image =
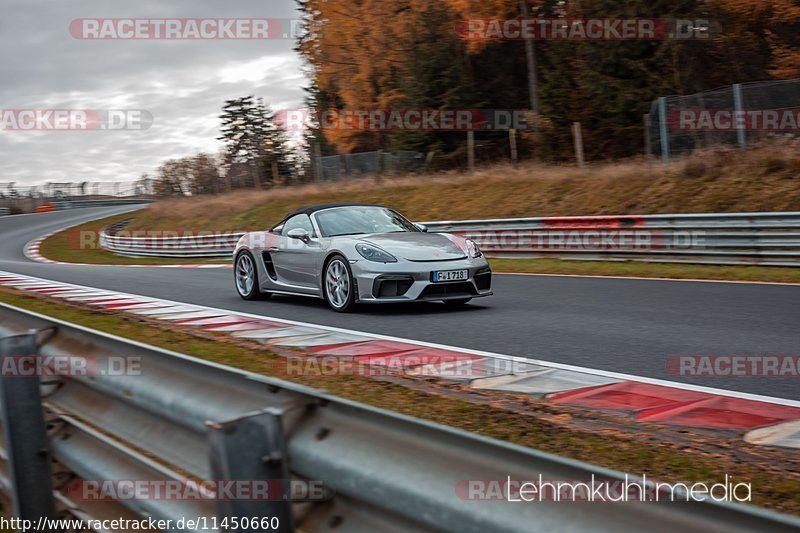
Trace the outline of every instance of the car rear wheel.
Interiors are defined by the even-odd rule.
[[[261,300],[269,298],[270,294],[260,292],[259,287],[258,273],[255,260],[252,254],[248,251],[243,251],[237,256],[234,267],[235,286],[240,297],[246,300]]]
[[[328,304],[334,311],[341,312],[347,312],[353,309],[355,305],[355,285],[353,281],[352,273],[348,261],[340,255],[335,255],[328,263],[325,270],[323,285],[325,299]]]
[[[459,306],[463,306],[471,301],[471,298],[461,298],[463,299],[459,299],[445,300],[443,301],[446,305],[455,307]]]

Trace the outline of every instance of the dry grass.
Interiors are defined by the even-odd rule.
[[[342,201],[374,202],[392,206],[415,220],[458,219],[493,217],[767,211],[800,210],[800,154],[797,143],[780,143],[745,150],[725,149],[699,153],[668,166],[640,161],[631,161],[593,166],[583,169],[567,166],[527,164],[516,167],[501,165],[481,169],[472,176],[454,172],[408,178],[360,179],[342,183],[279,188],[262,191],[241,191],[218,196],[160,200],[138,216],[131,229],[207,230],[218,231],[263,229],[277,222],[287,212],[302,205]]]

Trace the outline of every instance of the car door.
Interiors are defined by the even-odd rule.
[[[278,249],[270,252],[277,277],[279,282],[290,285],[311,288],[319,288],[319,276],[318,267],[322,250],[310,219],[308,215],[301,213],[286,220],[281,229],[278,244]],[[295,229],[301,229],[306,231],[309,237],[307,242],[288,236],[289,232]]]

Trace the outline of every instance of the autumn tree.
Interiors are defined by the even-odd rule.
[[[586,155],[593,159],[625,157],[642,152],[642,116],[658,96],[695,93],[734,83],[800,76],[800,1],[787,0],[526,0],[530,17],[586,19],[634,18],[708,20],[716,31],[707,39],[684,40],[669,38],[633,41],[535,41],[541,133],[524,136],[522,149],[531,148],[539,159],[572,160],[571,122],[582,122]],[[336,109],[359,110],[419,108],[450,109],[455,108],[526,109],[530,107],[525,50],[523,41],[459,40],[456,29],[460,21],[477,18],[515,19],[522,12],[519,0],[298,0],[308,31],[297,47],[309,65],[315,110]],[[456,165],[462,161],[463,139],[454,134],[427,132],[389,132],[338,129],[313,132],[315,140],[328,154],[384,149],[441,150]],[[488,157],[507,157],[507,141],[503,134],[481,133],[479,137]]]

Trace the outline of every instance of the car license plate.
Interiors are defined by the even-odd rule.
[[[469,277],[468,270],[452,270],[450,271],[434,271],[432,274],[432,281],[435,282],[462,281],[466,281]]]

